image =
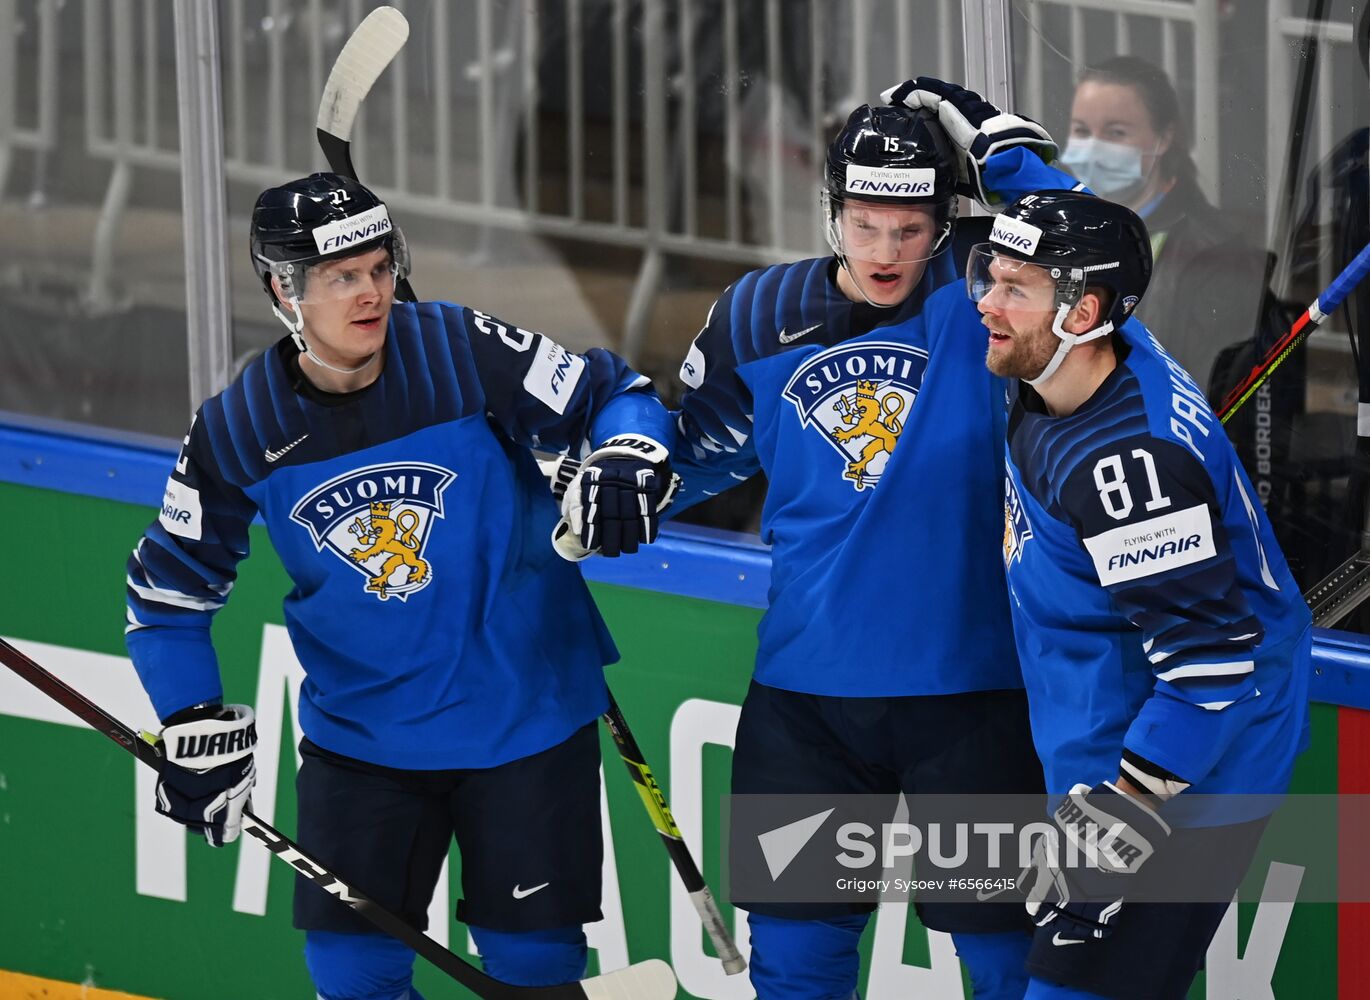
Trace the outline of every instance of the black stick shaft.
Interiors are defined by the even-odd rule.
[[[316,134],[319,145],[332,171],[337,174],[360,181],[350,154],[350,142],[318,127]],[[407,278],[401,278],[396,285],[396,299],[403,302],[418,302],[417,296]]]
[[[348,884],[310,856],[286,836],[245,809],[242,829],[301,875],[315,883],[363,916],[379,929],[396,938],[484,1000],[586,1000],[586,991],[577,983],[551,987],[514,987],[489,977]],[[0,662],[148,766],[160,771],[167,763],[157,748],[10,644],[0,638]]]
[[[743,971],[746,965],[731,934],[724,923],[721,912],[675,822],[669,806],[616,701],[610,693],[608,710],[603,717],[642,801],[721,961],[729,975]]]

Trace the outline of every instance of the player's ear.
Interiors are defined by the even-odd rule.
[[[1068,333],[1079,334],[1087,332],[1101,323],[1103,310],[1102,296],[1096,290],[1090,289],[1085,292],[1068,314],[1062,326]]]

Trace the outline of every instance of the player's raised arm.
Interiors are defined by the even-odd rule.
[[[995,210],[1028,192],[1045,189],[1083,189],[1072,176],[1049,166],[1057,158],[1058,146],[1044,127],[1027,116],[1005,112],[967,88],[931,77],[921,76],[886,90],[881,97],[891,104],[934,112],[949,137],[959,151],[957,192]]]

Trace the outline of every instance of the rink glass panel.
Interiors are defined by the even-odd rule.
[[[1330,0],[1321,25],[1305,22],[1309,5],[1283,0],[1259,4],[1138,2],[1114,7],[1070,0],[1013,0],[1011,58],[1017,105],[1046,125],[1065,148],[1070,141],[1075,87],[1085,68],[1117,56],[1136,56],[1160,68],[1174,87],[1199,190],[1211,209],[1184,209],[1205,232],[1197,237],[1176,225],[1155,225],[1168,214],[1164,203],[1144,218],[1170,235],[1152,242],[1157,255],[1153,284],[1137,313],[1217,405],[1370,238],[1365,123],[1370,106],[1364,51],[1366,22],[1363,5]],[[1370,282],[1351,296],[1350,306],[1317,329],[1230,421],[1226,428],[1272,521],[1295,576],[1305,592],[1360,549],[1368,483],[1365,444],[1357,451],[1358,376],[1349,330],[1370,338]],[[1367,620],[1363,611],[1339,626],[1364,632]]]

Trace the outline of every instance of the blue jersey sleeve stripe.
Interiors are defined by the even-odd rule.
[[[797,301],[800,305],[801,315],[797,320],[801,323],[805,322],[803,311],[804,300],[802,294],[796,295],[796,291],[802,289],[805,277],[804,268],[792,265],[784,268],[778,279],[773,310],[773,328],[778,331],[785,328],[789,320],[785,313],[786,306]]]
[[[827,271],[831,258],[819,258],[811,261],[805,273],[801,304],[802,322],[807,326],[827,319],[828,286]]]
[[[1183,678],[1198,677],[1232,676],[1252,673],[1255,668],[1254,660],[1209,663],[1191,663],[1156,673],[1157,680],[1172,681]]]
[[[774,313],[774,267],[759,272],[757,279],[749,284],[749,294],[748,307],[745,319],[746,344],[748,349],[745,359],[749,360],[761,357],[764,347],[760,339],[762,332],[771,327],[769,322]],[[738,354],[739,363],[743,361],[743,354]],[[735,331],[735,338],[743,331]]]
[[[221,397],[224,414],[224,440],[234,465],[240,471],[240,478],[233,480],[243,487],[258,478],[252,473],[264,459],[264,447],[253,424],[252,414],[247,405],[244,389],[241,383],[228,389]],[[223,467],[224,452],[215,451],[218,462]]]

